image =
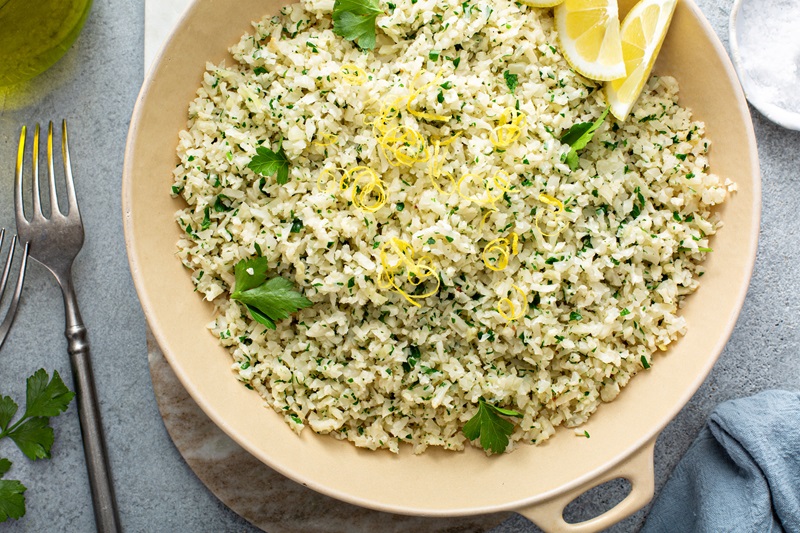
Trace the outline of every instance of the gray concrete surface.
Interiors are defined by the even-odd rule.
[[[251,526],[216,500],[189,470],[167,436],[155,403],[146,359],[144,321],[129,274],[122,235],[120,193],[123,153],[129,119],[142,78],[143,1],[96,0],[85,30],[75,46],[61,62],[22,90],[0,91],[0,225],[13,229],[13,161],[20,124],[62,117],[70,119],[73,162],[88,238],[75,266],[76,283],[92,345],[97,379],[122,521],[127,531],[254,531]],[[769,388],[800,389],[800,367],[797,363],[800,338],[797,288],[800,284],[800,234],[796,225],[800,191],[797,169],[800,134],[776,127],[753,111],[762,167],[764,191],[762,231],[755,273],[742,314],[728,346],[704,385],[661,435],[656,448],[656,487],[658,491],[717,403]],[[56,440],[52,460],[30,462],[9,442],[0,442],[0,456],[11,458],[14,464],[7,477],[21,480],[27,487],[27,515],[19,521],[0,524],[0,531],[90,531],[94,528],[90,496],[84,468],[77,414],[74,406],[54,422]],[[0,356],[0,394],[24,398],[24,379],[38,368],[55,369],[70,380],[60,295],[52,278],[44,269],[33,263],[16,325]],[[572,520],[589,518],[623,496],[623,484],[617,483],[585,497],[567,513]],[[727,45],[727,19],[733,0],[701,0],[697,2]],[[504,523],[494,533],[539,531],[519,516]],[[647,508],[612,528],[615,532],[637,531],[646,516]]]

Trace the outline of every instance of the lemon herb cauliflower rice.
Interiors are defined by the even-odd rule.
[[[178,244],[180,259],[191,272],[197,290],[217,307],[211,330],[231,352],[239,379],[254,390],[299,433],[304,427],[372,449],[398,450],[405,441],[419,454],[432,445],[460,451],[469,441],[461,429],[485,403],[517,412],[507,451],[520,442],[541,443],[560,425],[578,427],[604,402],[612,401],[634,374],[650,367],[655,352],[663,350],[686,329],[679,311],[683,298],[696,289],[710,238],[721,225],[713,210],[735,186],[709,173],[703,126],[678,104],[678,85],[671,77],[652,77],[625,123],[607,117],[575,159],[563,137],[573,125],[597,121],[607,108],[600,85],[576,74],[560,56],[551,12],[506,1],[423,0],[380,4],[385,13],[377,17],[377,46],[368,52],[332,32],[332,0],[305,0],[261,21],[231,49],[233,65],[209,65],[179,141],[173,191],[189,204],[175,215],[184,233]],[[285,277],[314,304],[269,329],[252,318],[245,305],[230,298],[238,261],[264,255],[273,275]],[[284,184],[247,168],[259,148],[281,148],[289,162],[289,181]]]

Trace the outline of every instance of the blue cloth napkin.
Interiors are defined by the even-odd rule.
[[[719,405],[711,415],[707,424],[675,469],[653,506],[641,533],[706,532],[750,532],[757,533],[800,532],[800,393],[783,391],[766,391],[751,397],[729,401]]]

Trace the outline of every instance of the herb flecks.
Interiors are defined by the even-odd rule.
[[[518,84],[518,74],[512,74],[510,71],[506,70],[503,75],[504,75],[505,82],[511,93],[513,94]]]
[[[354,42],[363,50],[372,50],[376,43],[376,18],[383,13],[377,0],[335,0],[332,14],[334,26],[333,30],[335,34]]]
[[[522,414],[516,411],[497,407],[480,398],[477,413],[464,425],[462,432],[471,441],[480,438],[480,443],[484,450],[499,454],[504,452],[509,442],[508,438],[514,431],[514,424],[502,416],[522,418]]]
[[[287,318],[293,313],[301,309],[311,306],[312,302],[299,292],[295,290],[293,284],[284,278],[278,276],[267,280],[268,262],[264,256],[238,261],[235,267],[235,286],[231,298],[245,304],[253,319],[270,329],[276,329],[276,322]]]

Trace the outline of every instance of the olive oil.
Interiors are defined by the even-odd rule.
[[[63,56],[78,36],[91,8],[92,0],[0,0],[0,86],[6,86],[30,79],[47,69]]]

